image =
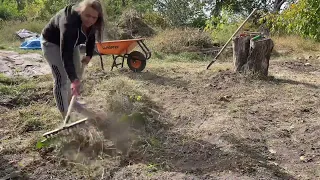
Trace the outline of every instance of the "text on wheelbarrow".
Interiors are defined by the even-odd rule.
[[[105,46],[102,48],[107,49],[118,49],[120,47],[118,46]]]

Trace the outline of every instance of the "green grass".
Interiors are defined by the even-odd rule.
[[[9,78],[2,74],[0,74],[0,95],[7,95],[16,96],[20,94],[26,93],[30,91],[34,91],[36,88],[36,83],[32,82],[32,80],[29,80],[21,78]]]
[[[30,79],[20,78],[19,77],[13,78],[5,77],[5,75],[1,74],[0,75],[0,95],[2,103],[9,104],[15,107],[21,107],[30,105],[36,102],[47,102],[52,103],[53,101],[54,100],[48,101],[49,95],[51,95],[52,86],[51,79],[47,76],[41,76],[37,78]]]

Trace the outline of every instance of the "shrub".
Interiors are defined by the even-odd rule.
[[[293,4],[287,9],[280,13],[276,13],[268,15],[264,20],[266,20],[266,23],[273,33],[278,34],[294,34],[299,35],[305,38],[310,38],[315,40],[320,41],[320,29],[319,25],[320,19],[319,12],[320,14],[319,3],[317,0],[301,0],[295,4]]]
[[[12,1],[4,0],[5,1],[0,1],[0,20],[11,20],[19,18],[20,14],[18,9],[17,7],[17,3],[16,1]]]
[[[221,17],[214,17],[214,15],[211,19],[207,20],[206,24],[205,31],[210,32],[213,40],[214,40],[215,43],[221,44],[225,44],[238,27],[241,17],[237,17],[236,15],[230,13],[229,11],[223,10],[222,13]]]

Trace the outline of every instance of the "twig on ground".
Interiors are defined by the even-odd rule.
[[[157,111],[151,108],[147,108],[150,110],[160,115],[160,112]]]
[[[105,179],[104,178],[105,171],[104,167],[102,171],[101,180]]]

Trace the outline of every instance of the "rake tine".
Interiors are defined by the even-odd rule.
[[[68,124],[64,126],[48,132],[44,134],[43,133],[43,137],[47,138],[55,135],[62,131],[67,130],[71,130],[71,128],[75,128],[76,126],[81,124],[88,120],[88,118],[84,118],[84,119],[79,120],[72,123]]]

